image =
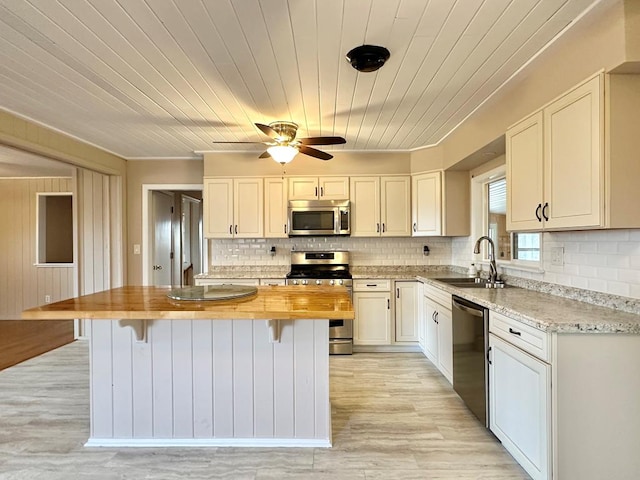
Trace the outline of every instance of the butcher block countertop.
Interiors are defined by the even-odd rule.
[[[169,299],[166,294],[172,289],[168,287],[155,287],[127,286],[70,299],[25,310],[21,317],[26,320],[59,320],[80,318],[97,319],[243,319],[285,320],[302,319],[354,319],[354,311],[347,288],[339,287],[324,287],[308,286],[303,289],[287,286],[259,286],[255,295],[232,300],[192,301],[181,301]]]

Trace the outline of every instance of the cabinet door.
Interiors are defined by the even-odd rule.
[[[549,365],[525,353],[490,333],[489,341],[490,349],[489,382],[490,394],[490,428],[506,448],[534,480],[549,478],[550,405],[551,401],[550,369]]]
[[[381,231],[381,236],[391,236],[395,237],[406,236],[411,236],[411,217],[410,176],[402,177],[381,177],[380,182],[380,199],[381,205],[380,209]]]
[[[357,292],[353,294],[355,315],[354,324],[354,345],[387,345],[391,343],[390,330],[390,294],[387,292]]]
[[[452,315],[451,310],[445,308],[439,307],[437,311],[438,345],[438,367],[447,380],[452,384],[453,382],[453,344],[452,321]]]
[[[437,304],[427,297],[424,297],[425,301],[425,306],[424,310],[425,314],[425,353],[427,357],[438,369],[439,364],[438,359],[438,326],[436,318],[437,308]]]
[[[351,177],[350,181],[351,203],[351,237],[373,237],[380,236],[381,227],[380,222],[380,200],[379,196],[380,188],[380,181],[379,177]]]
[[[235,221],[233,230],[236,238],[263,238],[263,178],[236,178],[234,181],[234,217]]]
[[[420,282],[418,294],[419,298],[418,327],[418,340],[421,351],[425,354],[426,346],[425,342],[426,340],[426,336],[425,332],[426,328],[426,302],[424,296],[424,285]]]
[[[419,282],[415,281],[397,281],[395,284],[395,342],[415,342],[419,340],[419,334],[418,330],[419,326],[418,316],[419,312],[418,297],[418,288]]]
[[[318,198],[319,194],[318,181],[318,177],[293,177],[288,179],[289,188],[288,189],[288,200],[314,200]]]
[[[542,221],[543,191],[543,119],[542,112],[538,112],[515,125],[508,130],[505,137],[506,145],[507,210],[507,231],[517,231],[541,230],[543,226]]]
[[[233,179],[204,179],[203,184],[203,229],[205,238],[232,238],[234,221],[233,218]]]
[[[321,177],[318,179],[319,193],[319,198],[326,200],[349,200],[349,177]]]
[[[412,202],[412,236],[418,236],[442,235],[442,199],[441,176],[441,172],[434,172],[425,174],[416,175],[412,177],[412,190],[411,194]]]
[[[265,178],[265,193],[264,236],[267,238],[287,238],[287,182],[280,178]]]
[[[545,212],[548,217],[545,228],[570,228],[599,226],[603,219],[603,156],[602,151],[603,125],[601,109],[601,77],[597,76],[588,82],[578,87],[554,102],[544,109],[545,175],[545,202],[548,206]]]

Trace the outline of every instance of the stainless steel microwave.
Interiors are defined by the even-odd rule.
[[[350,234],[350,206],[349,201],[317,200],[292,200],[288,202],[288,226],[289,236],[304,236],[341,235],[345,236]]]

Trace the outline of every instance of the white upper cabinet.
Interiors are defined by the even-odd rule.
[[[382,177],[372,176],[370,177],[351,177],[350,181],[351,203],[351,237],[364,237],[389,236],[391,237],[410,236],[410,176],[394,176]]]
[[[287,181],[279,177],[277,178],[264,178],[264,198],[265,202],[264,225],[264,236],[267,238],[285,238],[288,236],[287,225]]]
[[[289,179],[289,200],[349,200],[349,177],[293,177]]]
[[[442,206],[441,183],[441,172],[433,172],[412,176],[412,226],[413,236],[433,236],[442,234]]]
[[[506,133],[507,195],[507,229],[514,231],[567,230],[595,228],[634,228],[640,226],[640,216],[632,212],[640,200],[640,191],[630,179],[640,176],[640,164],[632,159],[637,157],[637,140],[629,126],[640,122],[640,75],[607,75],[599,74],[587,80],[530,116],[508,129]]]
[[[468,172],[462,171],[438,171],[412,175],[411,202],[412,217],[411,222],[412,236],[466,236],[470,234],[470,181]]]
[[[264,233],[263,224],[263,178],[245,177],[247,178],[204,178],[203,200],[204,236],[208,238],[262,238]]]

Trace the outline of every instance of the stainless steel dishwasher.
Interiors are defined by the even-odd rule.
[[[455,390],[478,419],[487,427],[489,426],[489,416],[488,403],[489,399],[488,382],[489,373],[487,360],[488,340],[488,309],[452,294],[453,351],[453,386]]]

